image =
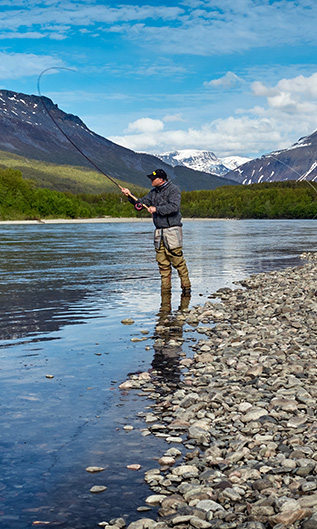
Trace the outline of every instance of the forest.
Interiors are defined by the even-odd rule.
[[[244,186],[223,186],[212,190],[183,192],[181,210],[183,216],[188,218],[283,219],[317,219],[317,185],[309,182],[286,181],[282,182],[263,183]],[[149,217],[148,211],[136,212],[132,205],[118,191],[98,194],[62,192],[40,187],[30,179],[24,179],[20,171],[12,169],[0,169],[0,220],[32,220],[62,218],[66,219],[112,217]]]

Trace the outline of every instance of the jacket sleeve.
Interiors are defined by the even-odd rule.
[[[153,192],[152,190],[143,197],[139,199],[139,202],[146,205],[146,206],[150,206],[153,205]]]
[[[163,216],[168,215],[179,212],[181,203],[181,193],[178,187],[175,186],[170,192],[164,203],[160,205],[156,206],[156,211],[158,214]]]
[[[132,204],[134,205],[135,209],[137,209],[137,211],[141,211],[139,210],[143,208],[137,207],[141,204],[148,206],[152,205],[152,195],[151,190],[148,194],[141,198],[139,198],[135,199],[130,196],[128,197],[128,201]]]

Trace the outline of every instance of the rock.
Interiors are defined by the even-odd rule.
[[[124,389],[122,390],[129,389],[136,387],[135,381],[129,380],[127,380],[119,385],[119,389]]]
[[[192,477],[198,476],[199,472],[197,468],[193,465],[184,465],[172,469],[172,474],[176,475],[177,476],[184,476],[189,475]]]
[[[314,514],[302,523],[301,528],[302,529],[316,529],[317,525],[317,513],[314,513]]]
[[[199,443],[200,444],[208,443],[210,439],[210,433],[206,431],[206,430],[199,427],[194,426],[190,426],[188,430],[188,439],[193,439]]]
[[[141,469],[142,468],[140,464],[128,464],[126,468],[130,470],[134,470],[136,471]]]
[[[121,319],[121,323],[125,325],[130,325],[134,324],[134,320],[131,318],[126,318],[122,320]]]
[[[224,511],[224,507],[220,504],[212,500],[201,500],[196,504],[196,508],[200,509],[206,512],[212,511],[213,512],[220,511]]]
[[[182,443],[183,441],[184,440],[180,437],[172,436],[168,436],[166,439],[167,442],[170,443]]]
[[[85,470],[90,473],[96,473],[101,472],[107,469],[104,467],[90,466],[85,469]]]
[[[96,486],[98,485],[91,487],[90,490],[91,493],[99,493],[103,492],[108,489],[107,488],[106,486]]]
[[[166,456],[164,456],[158,460],[158,463],[163,466],[167,465],[168,466],[174,465],[175,463],[175,459],[172,457]]]
[[[125,520],[122,518],[115,518],[109,521],[111,525],[117,527],[115,528],[123,529],[126,525]]]
[[[155,495],[151,495],[148,497],[147,497],[145,501],[150,505],[159,505],[166,497],[166,495],[161,494],[157,494]]]
[[[243,524],[239,525],[238,524],[238,529],[265,529],[265,525],[262,524],[264,523],[258,522],[244,522]]]
[[[212,526],[211,525],[208,521],[203,520],[200,518],[196,516],[192,516],[189,520],[191,526],[192,526],[198,529],[208,529]]]
[[[305,417],[292,417],[287,423],[287,427],[290,428],[297,428],[301,426],[306,423],[307,418]]]
[[[278,524],[282,524],[286,527],[290,527],[289,526],[297,521],[301,520],[308,517],[312,514],[312,511],[308,509],[303,508],[301,509],[294,510],[290,511],[287,511],[283,512],[271,517],[270,519],[270,523],[272,527],[273,527]]]
[[[252,407],[247,411],[245,415],[241,417],[241,421],[247,423],[247,422],[256,421],[267,414],[269,412],[263,408]]]
[[[306,508],[314,507],[317,506],[317,494],[311,494],[313,495],[308,495],[302,496],[298,499],[298,503],[299,503],[301,507]]]
[[[156,522],[153,520],[148,518],[144,518],[140,520],[138,520],[129,524],[127,529],[154,529],[156,525]]]

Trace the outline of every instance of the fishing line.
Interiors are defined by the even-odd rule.
[[[58,129],[77,151],[98,171],[102,174],[108,179],[122,191],[123,187],[118,184],[112,177],[107,174],[89,157],[80,149],[64,130],[63,130],[50,112],[41,93],[40,86],[40,82],[43,75],[47,72],[53,70],[64,70],[74,72],[76,72],[76,70],[70,68],[64,67],[51,67],[42,71],[38,77],[37,84],[38,93],[41,99],[41,101],[46,112],[53,122]],[[129,196],[135,200],[139,201],[135,196],[130,193]],[[148,208],[145,204],[142,204],[143,207]]]
[[[300,173],[286,163],[280,160],[273,155],[271,154],[267,156],[270,157],[274,159],[280,163],[284,165],[294,172],[294,173],[298,175],[299,179],[298,177],[297,182],[300,181],[304,181],[310,185],[314,190],[317,194],[317,190],[316,189],[310,181],[305,179],[302,180],[302,176],[303,177],[305,173],[300,174]]]
[[[271,155],[267,155],[267,157],[270,157],[274,159],[280,163],[284,165],[291,170],[296,174],[297,174],[299,178],[295,181],[299,182],[297,181],[304,181],[310,185],[317,194],[317,191],[313,184],[308,180],[305,179],[305,178],[302,180],[302,176],[303,177],[305,173],[302,174],[302,175],[296,170],[292,167],[286,163],[280,160],[276,157],[274,155],[270,154]],[[312,218],[315,219],[317,215],[316,215]]]
[[[58,129],[66,138],[79,153],[91,164],[100,172],[122,190],[122,188],[113,178],[108,175],[92,160],[77,146],[74,142],[62,129],[50,112],[42,96],[40,88],[40,81],[42,76],[47,72],[51,70],[66,70],[74,72],[77,71],[69,68],[59,67],[52,67],[46,69],[42,71],[38,78],[37,84],[38,92],[45,110],[55,125]]]

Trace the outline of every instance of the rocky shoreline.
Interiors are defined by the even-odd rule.
[[[166,365],[158,363],[151,372],[133,376],[121,385],[121,389],[137,389],[154,401],[150,413],[143,413],[146,426],[141,435],[155,435],[166,439],[167,449],[158,461],[159,467],[145,472],[145,479],[152,491],[140,513],[155,505],[159,506],[158,519],[142,518],[129,524],[128,529],[270,529],[317,529],[317,363],[317,253],[301,255],[305,262],[303,266],[254,275],[243,281],[237,289],[220,289],[215,295],[221,302],[209,301],[202,306],[180,311],[172,322],[164,315],[156,329],[154,348],[160,358],[169,357]],[[192,355],[183,353],[183,328],[186,323],[199,337],[191,343]],[[103,527],[122,528],[126,525],[123,517],[98,524]],[[169,360],[173,363],[174,377],[167,379]],[[175,360],[181,372],[180,378],[175,382]]]

